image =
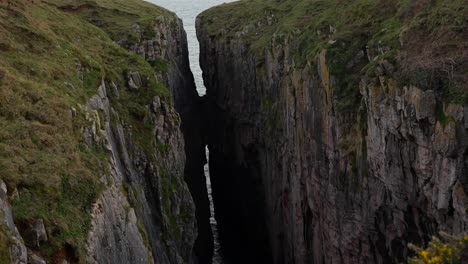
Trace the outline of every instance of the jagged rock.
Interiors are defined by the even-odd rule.
[[[106,126],[104,136],[112,155],[110,163],[112,175],[112,185],[102,194],[93,211],[92,230],[88,239],[88,263],[100,263],[105,260],[112,260],[112,263],[148,263],[152,258],[157,259],[161,263],[181,263],[182,253],[189,260],[191,252],[190,248],[196,233],[194,233],[194,221],[190,219],[180,219],[178,225],[189,240],[182,244],[175,243],[175,247],[166,248],[161,239],[162,228],[167,212],[161,207],[163,202],[155,197],[162,193],[159,184],[161,175],[156,172],[154,167],[149,166],[150,162],[148,158],[131,140],[130,131],[122,124],[110,125],[110,115],[106,115]],[[177,208],[184,207],[184,210],[193,210],[191,199],[183,185],[183,165],[185,161],[182,136],[178,127],[178,117],[174,110],[167,106],[157,96],[153,101],[153,105],[161,105],[151,116],[154,121],[155,130],[160,132],[158,139],[160,143],[172,146],[165,156],[160,157],[160,164],[164,165],[170,175],[177,177],[176,181],[180,182],[182,188],[171,190],[178,195],[172,198],[163,196],[163,200],[171,199],[171,204]],[[128,197],[123,195],[116,187],[123,185],[127,178],[132,189],[126,190],[132,194]],[[103,112],[111,112],[117,117],[113,122],[119,122],[118,113],[109,109],[109,104],[105,103]],[[129,199],[138,201],[138,209],[131,208]],[[101,93],[101,100],[107,102],[106,94]],[[123,248],[127,249],[116,252],[114,248]],[[143,188],[145,192],[138,192],[134,191]],[[101,241],[107,241],[106,245],[101,244]],[[96,105],[88,102],[89,106]],[[158,215],[157,219],[151,216]],[[128,237],[124,240],[118,238]],[[162,107],[166,111],[160,111]],[[149,179],[146,175],[152,175]]]
[[[0,198],[3,199],[7,199],[7,188],[6,184],[2,181],[0,179]]]
[[[126,210],[130,205],[126,197],[116,188],[112,187],[105,191],[95,205],[93,209],[93,219],[91,232],[88,241],[88,254],[87,263],[149,263],[152,256],[146,247],[144,239],[138,228],[135,216]]]
[[[11,244],[10,247],[10,260],[12,264],[26,264],[28,259],[27,254],[27,249],[24,243],[23,239],[19,233],[17,228],[13,220],[13,215],[10,206],[8,202],[7,189],[6,184],[0,179],[0,224],[5,226],[11,231],[8,233]]]
[[[76,91],[76,89],[73,84],[66,82],[64,83],[66,87],[72,91]]]
[[[29,250],[28,251],[28,264],[45,264],[47,263],[44,259],[33,252]]]
[[[153,113],[158,113],[160,110],[161,106],[161,102],[160,98],[156,96],[157,97],[154,97],[152,106],[153,108],[151,109],[155,112]]]
[[[88,107],[92,110],[104,110],[105,106],[104,107],[104,103],[99,95],[93,95],[88,101]]]
[[[19,199],[20,197],[19,192],[17,188],[15,188],[12,193],[10,198],[13,199]]]
[[[421,120],[425,118],[434,117],[436,108],[436,99],[433,91],[429,90],[430,91],[423,91],[415,87],[411,86],[408,92],[408,101],[414,105],[416,113],[417,120]]]
[[[43,220],[41,219],[36,219],[29,227],[27,231],[26,231],[28,235],[27,236],[28,243],[31,243],[33,247],[39,248],[40,247],[40,243],[43,242],[47,241],[47,235]]]
[[[120,95],[119,90],[117,86],[114,82],[111,82],[110,84],[112,95],[116,97],[117,99]]]
[[[76,75],[78,79],[82,82],[84,81],[84,73],[85,69],[82,64],[81,64],[79,60],[76,60],[76,64],[75,62],[76,68],[76,74],[78,75]]]
[[[128,81],[127,83],[129,88],[132,89],[138,89],[142,86],[142,82],[140,74],[137,72],[129,72],[127,76]]]
[[[159,153],[158,145],[150,146],[154,153],[146,153],[134,141],[132,130],[112,107],[112,103],[108,96],[120,96],[116,84],[102,82],[95,96],[89,99],[85,110],[89,112],[88,120],[93,121],[93,126],[83,128],[83,138],[86,143],[105,142],[106,148],[112,153],[109,163],[111,173],[106,190],[102,193],[93,209],[92,227],[88,239],[88,250],[87,263],[149,263],[153,261],[165,264],[193,262],[192,248],[197,234],[195,225],[193,201],[183,179],[185,159],[184,142],[180,129],[180,119],[172,104],[166,100],[156,96],[148,106],[144,123],[153,127],[153,132],[158,144],[164,148],[164,153]],[[133,44],[127,48],[148,59],[154,58],[154,53],[166,53],[173,54],[177,51],[184,50],[183,55],[163,57],[172,66],[164,78],[172,90],[178,89],[175,85],[191,77],[190,71],[182,73],[178,69],[188,69],[187,50],[185,39],[177,39],[182,37],[183,27],[179,20],[156,18],[162,21],[154,28],[156,37],[164,32],[165,38],[146,40],[142,35],[141,44]],[[143,85],[140,74],[136,72],[130,72],[126,75],[129,89],[141,89]],[[157,155],[158,164],[154,163],[148,155]],[[167,232],[167,226],[175,222],[176,227]],[[104,120],[100,120],[100,116],[93,112],[102,111]],[[172,182],[171,189],[167,189],[168,179]],[[106,86],[110,87],[111,94],[107,94]],[[175,239],[175,236],[183,237],[184,241]],[[124,42],[119,43],[124,46],[128,44]],[[180,218],[182,210],[185,216]],[[163,42],[170,41],[170,45]]]
[[[70,114],[72,118],[76,117],[77,111],[78,110],[74,107],[73,106],[70,110]]]
[[[387,74],[391,74],[394,73],[395,69],[395,68],[388,60],[384,60],[382,63],[383,66]]]
[[[96,131],[92,128],[94,127],[84,127],[83,129],[82,136],[84,143],[88,146],[92,146],[96,141]]]

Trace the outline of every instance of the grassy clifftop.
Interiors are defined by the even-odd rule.
[[[371,74],[376,65],[385,59],[398,65],[398,78],[407,84],[413,83],[424,88],[433,88],[436,84],[444,87],[443,97],[458,103],[468,103],[467,80],[466,76],[468,51],[467,19],[468,9],[464,0],[445,1],[441,0],[392,0],[388,1],[358,0],[349,1],[335,0],[302,0],[298,1],[288,0],[250,0],[225,4],[211,9],[201,14],[200,18],[211,35],[226,39],[241,38],[250,46],[258,58],[263,58],[263,52],[276,43],[283,43],[293,39],[296,65],[302,65],[308,61],[313,61],[321,49],[328,49],[327,55],[333,75],[344,78],[345,67],[359,51],[367,49],[373,60],[366,65],[361,65],[357,74]]]
[[[143,1],[123,1],[101,0],[90,1],[70,0],[44,0],[47,2],[58,7],[59,9],[68,13],[76,14],[90,23],[102,29],[114,40],[120,40],[124,38],[129,38],[134,40],[139,37],[134,30],[135,25],[141,26],[145,34],[155,34],[150,27],[154,21],[155,18],[161,15],[168,16],[173,15],[168,11],[159,7]]]
[[[109,153],[102,147],[88,147],[83,144],[81,130],[85,125],[90,125],[79,105],[85,105],[90,96],[95,95],[102,80],[115,82],[119,87],[126,87],[126,73],[139,71],[145,84],[144,89],[135,90],[121,89],[119,98],[113,104],[125,122],[138,127],[134,134],[143,148],[151,143],[146,141],[151,128],[141,125],[141,111],[156,95],[169,99],[169,90],[156,79],[153,68],[142,58],[125,50],[116,44],[114,40],[137,38],[138,34],[132,29],[135,25],[148,30],[155,19],[160,15],[174,17],[173,13],[138,0],[98,0],[94,1],[60,0],[27,1],[23,0],[1,0],[0,5],[0,127],[0,177],[8,186],[16,222],[19,227],[28,225],[35,219],[44,219],[49,239],[38,250],[51,260],[66,250],[74,250],[78,261],[83,261],[84,249],[90,222],[90,208],[104,186],[98,179],[107,173],[108,167],[107,160]],[[8,256],[4,244],[0,249],[0,256]]]

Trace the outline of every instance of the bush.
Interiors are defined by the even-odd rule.
[[[440,233],[441,238],[433,237],[431,242],[429,242],[427,248],[423,249],[409,243],[409,248],[416,252],[416,256],[409,259],[408,264],[458,264],[467,263],[461,261],[466,261],[462,255],[468,251],[468,235],[458,238],[452,236],[445,233]]]

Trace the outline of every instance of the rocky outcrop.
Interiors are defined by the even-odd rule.
[[[328,49],[320,48],[313,58],[300,65],[297,58],[301,34],[301,29],[289,36],[274,36],[259,48],[258,43],[268,37],[257,32],[267,32],[276,19],[269,8],[258,12],[258,21],[235,24],[240,15],[234,15],[236,8],[253,9],[258,7],[253,4],[240,3],[211,10],[200,16],[198,22],[198,33],[201,46],[201,63],[207,88],[207,100],[209,120],[208,133],[210,156],[210,165],[216,213],[222,242],[228,258],[244,263],[402,263],[410,253],[407,247],[408,243],[423,245],[440,229],[456,235],[468,231],[467,161],[468,145],[466,106],[449,102],[441,97],[438,90],[419,87],[398,79],[394,71],[396,66],[386,60],[375,59],[380,49],[364,48],[340,67],[345,69],[344,75],[334,74],[331,65],[337,67]],[[358,67],[358,79],[349,85],[359,91],[357,104],[348,109],[342,99],[353,101],[352,97],[340,98],[344,79],[348,80],[356,77],[353,67]],[[225,14],[230,13],[235,32],[228,32],[215,26],[223,19],[217,14]],[[361,73],[361,65],[375,62],[373,74]],[[336,39],[328,42],[336,56]],[[331,35],[337,30],[330,26]]]
[[[2,234],[4,235],[8,235],[9,245],[8,252],[10,256],[10,262],[16,264],[26,264],[28,259],[27,253],[27,249],[24,243],[23,239],[19,233],[14,221],[10,205],[8,201],[7,190],[6,186],[4,182],[0,180],[0,219],[2,226],[8,228],[5,230],[0,230],[1,234],[5,231],[9,234]]]
[[[110,183],[110,187],[105,190],[93,208],[93,222],[88,242],[89,263],[149,263],[155,261],[162,263],[185,263],[192,259],[192,248],[196,235],[195,222],[193,218],[194,208],[191,197],[183,179],[183,170],[185,161],[182,135],[179,129],[179,118],[174,109],[156,96],[148,109],[147,122],[154,125],[153,132],[158,144],[172,146],[162,151],[157,149],[157,146],[151,146],[158,160],[156,164],[133,142],[131,129],[111,106],[107,93],[106,85],[103,81],[97,96],[92,97],[85,108],[96,119],[91,119],[95,127],[95,144],[104,143],[111,152],[110,168],[111,176],[102,180]],[[104,120],[99,120],[98,111],[103,112]],[[104,127],[99,126],[103,123]]]
[[[164,99],[155,97],[149,107],[145,122],[153,124],[153,135],[157,140],[158,146],[152,146],[152,150],[156,154],[157,166],[131,141],[132,129],[121,121],[117,112],[109,108],[104,82],[98,97],[91,98],[88,109],[104,111],[106,126],[103,132],[108,149],[112,151],[111,169],[114,185],[106,191],[94,207],[94,228],[90,235],[90,262],[105,263],[194,263],[197,253],[194,244],[197,237],[197,226],[194,217],[195,207],[184,180],[191,177],[188,173],[191,161],[186,162],[186,154],[190,149],[184,141],[180,127],[179,115],[171,104],[166,103]],[[185,33],[180,19],[160,15],[152,24],[151,30],[155,33],[149,38],[142,33],[138,25],[134,26],[135,33],[140,36],[138,43],[129,43],[125,40],[117,41],[120,45],[141,56],[151,64],[158,60],[163,66],[164,70],[155,72],[171,90],[176,109],[182,116],[189,111],[190,104],[196,93],[192,74],[189,67],[187,47]],[[129,89],[138,89],[143,85],[138,72],[129,73],[128,82]],[[104,240],[112,243],[102,244]],[[118,191],[124,189],[124,195]],[[96,105],[102,109],[94,109]]]

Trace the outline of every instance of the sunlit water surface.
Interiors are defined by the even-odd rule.
[[[195,23],[196,16],[203,11],[211,7],[222,4],[222,3],[233,2],[233,0],[146,0],[163,7],[176,13],[183,21],[185,30],[187,33],[187,38],[188,44],[190,65],[193,73],[198,93],[201,95],[205,95],[206,89],[203,83],[202,72],[199,63],[199,59],[200,49],[196,34]],[[208,165],[205,165],[205,173],[208,191],[210,206],[210,210],[211,214],[210,221],[213,233],[215,250],[213,258],[213,264],[221,264],[225,263],[221,256],[219,240],[217,228],[217,224],[215,219],[214,206],[213,202],[211,184]],[[206,153],[208,158],[208,150],[207,148]]]

